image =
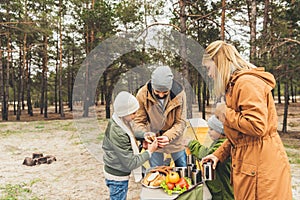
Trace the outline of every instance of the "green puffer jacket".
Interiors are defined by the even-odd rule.
[[[139,167],[146,161],[150,158],[148,151],[146,151],[137,155],[133,155],[133,148],[132,150],[130,139],[126,132],[111,119],[110,119],[108,123],[103,141],[102,147],[104,151],[103,160],[105,165],[104,168],[107,173],[117,176],[126,176],[130,174],[132,170]],[[139,138],[143,137],[143,133],[139,132],[135,133],[136,138]]]
[[[231,185],[230,184],[231,159],[229,158],[222,162],[218,162],[216,169],[216,179],[211,181],[206,181],[206,184],[209,189],[211,193],[212,197],[213,200],[230,200],[234,199],[233,190]],[[218,139],[217,141],[213,142],[211,146],[208,148],[200,144],[199,141],[195,140],[191,141],[188,146],[192,154],[198,158],[198,159],[202,159],[204,157],[209,154],[211,154],[227,139]]]

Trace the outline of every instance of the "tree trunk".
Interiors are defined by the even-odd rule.
[[[74,80],[74,74],[75,73],[71,72],[71,94],[70,99],[71,97],[70,101],[71,101],[70,111],[73,111],[73,102],[72,104],[73,100],[73,94],[72,96],[73,92]]]
[[[291,77],[290,80],[290,89],[291,93],[292,103],[295,103],[295,97],[294,90],[293,77]]]
[[[59,50],[59,107],[60,115],[61,117],[65,117],[63,105],[62,87],[62,52],[63,54],[62,49],[62,0],[59,0],[60,9],[59,22],[59,35],[60,39]]]
[[[101,92],[100,90],[101,96],[101,105],[104,105],[105,101],[105,92],[104,83],[104,79],[102,79],[102,82],[100,88]]]
[[[295,103],[297,103],[297,85],[295,85],[295,91],[294,89],[295,99]]]
[[[206,119],[206,104],[205,106],[207,96],[206,93],[206,89],[207,85],[204,79],[203,81],[202,96],[202,118],[205,119]]]
[[[4,112],[4,116],[5,120],[8,120],[8,116],[9,104],[8,105],[9,99],[9,75],[11,60],[11,56],[10,56],[11,51],[10,38],[10,34],[8,31],[7,49],[7,62],[3,75],[3,79],[4,95],[3,93],[4,102],[3,100],[4,108],[3,106]]]
[[[281,104],[281,94],[280,87],[281,83],[280,85],[280,78],[277,82],[277,94],[278,100],[278,104]]]
[[[21,100],[22,96],[21,96],[23,92],[23,80],[24,70],[23,70],[26,63],[26,55],[27,49],[26,51],[27,38],[27,34],[25,31],[23,39],[23,55],[20,47],[20,57],[22,62],[20,62],[18,77],[19,76],[18,92],[17,99],[18,102],[17,107],[17,111],[16,120],[18,121],[20,120],[21,112]]]
[[[90,105],[89,92],[88,86],[89,84],[89,64],[87,61],[86,65],[85,78],[85,84],[84,99],[84,104],[83,111],[84,109],[83,117],[88,117],[89,115],[89,103]]]
[[[202,108],[201,103],[201,84],[202,78],[201,80],[201,75],[202,74],[198,73],[197,78],[197,94],[198,106],[198,110],[200,113]]]
[[[30,70],[30,66],[29,61],[27,58],[26,67],[25,76],[26,88],[27,96],[26,94],[27,98],[27,110],[28,108],[27,113],[30,115],[28,116],[33,116],[33,110],[31,100],[31,91],[30,93],[31,87]]]
[[[16,97],[17,84],[16,80],[15,69],[13,69],[12,72],[12,81],[13,87],[12,85],[13,89],[13,105],[14,115],[18,114],[17,113]]]
[[[286,78],[284,90],[284,97],[285,101],[284,105],[283,122],[282,131],[283,133],[287,133],[287,120],[288,112],[289,96],[289,86],[288,82],[289,84],[288,75],[288,65],[286,65],[286,69],[285,74]]]
[[[263,36],[266,36],[267,32],[267,27],[269,20],[269,6],[270,0],[265,0],[264,11],[263,26]]]
[[[43,44],[44,42],[43,49],[43,63],[44,85],[44,114],[44,118],[48,118],[48,97],[47,92],[48,84],[47,79],[48,65],[47,67],[48,59],[48,53],[47,49],[48,43],[48,39],[47,35],[44,35]]]
[[[44,101],[45,97],[45,72],[43,67],[42,65],[42,70],[41,85],[41,89],[40,104],[40,114],[43,115],[44,113],[44,105],[45,99]]]
[[[85,51],[87,56],[90,51],[90,47],[89,49],[90,43],[89,38],[90,40],[89,28],[88,24],[86,24],[84,25],[85,29],[84,31],[85,37]],[[89,9],[88,4],[90,2],[86,1],[86,10],[87,10]]]
[[[11,46],[11,37],[10,30],[8,30],[7,35],[7,59],[6,66],[3,71],[3,91],[4,91],[2,95],[3,95],[3,108],[2,106],[3,118],[4,120],[8,120],[9,100],[9,81],[11,58],[11,51],[12,53]],[[10,7],[9,5],[7,10],[6,10],[8,18],[5,20],[11,21],[9,12],[10,13],[11,12]],[[10,2],[6,2],[9,4],[10,4]]]
[[[94,25],[91,26],[93,26],[90,30],[90,43],[89,41],[90,45],[90,52],[94,47],[95,35],[94,28],[95,30]],[[94,10],[95,0],[92,0],[91,5],[91,10]]]
[[[58,113],[58,85],[59,85],[58,81],[59,69],[58,71],[59,67],[59,27],[57,30],[57,35],[56,52],[56,59],[55,74],[55,78],[54,93],[55,91],[54,96],[55,112],[56,113]]]
[[[187,50],[185,41],[186,35],[186,15],[185,11],[186,5],[184,0],[179,0],[180,12],[180,19],[181,39],[180,43],[181,42],[180,54],[182,61],[182,66],[183,84],[186,94],[187,97],[191,97],[192,96],[192,92],[190,86],[187,81],[190,80],[191,80],[189,74],[187,58]],[[192,98],[186,98],[187,112],[187,119],[192,118]]]
[[[106,119],[109,119],[111,115],[110,110],[110,106],[112,99],[112,90],[111,92],[110,87],[108,87],[106,91],[105,100],[106,102],[105,107],[106,115]]]
[[[224,42],[225,38],[225,17],[226,5],[226,1],[224,0],[222,0],[222,9],[221,24],[221,40],[223,40]]]
[[[210,93],[209,88],[210,87],[206,86],[206,106],[209,106],[210,104],[209,100],[210,102]]]
[[[1,48],[0,51],[0,94],[1,102],[2,120],[6,120],[5,115],[6,115],[5,113],[5,109],[4,104],[5,106],[4,95],[4,86],[3,75],[4,73],[2,59],[2,52],[3,52]],[[1,39],[0,41],[0,49],[1,47]]]
[[[102,98],[104,98],[105,107],[106,113],[106,119],[110,118],[110,109],[107,109],[107,103],[109,107],[109,103],[105,102],[108,100],[106,96],[107,96],[107,90],[106,92],[107,88],[107,73],[105,70],[102,77],[103,77],[103,82],[102,89],[103,93]]]
[[[248,14],[250,29],[250,62],[251,62],[255,64],[256,57],[256,23],[257,9],[256,0],[247,0]]]
[[[75,40],[73,37],[73,41],[72,56],[72,63],[70,71],[71,75],[71,79],[70,88],[71,89],[70,94],[70,111],[73,111],[73,92],[74,80],[75,82],[74,77],[74,73],[72,69],[72,66],[75,66]]]
[[[68,108],[71,108],[72,104],[72,99],[71,86],[72,88],[71,84],[72,80],[71,79],[71,72],[72,74],[71,70],[70,59],[68,55],[67,62],[67,84],[68,100]]]

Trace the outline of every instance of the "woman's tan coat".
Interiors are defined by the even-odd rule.
[[[263,68],[256,68],[258,69],[249,70],[233,74],[226,91],[226,120],[224,124],[224,130],[228,140],[214,153],[221,161],[225,160],[227,156],[231,155],[232,159],[232,179],[234,190],[235,199],[242,200],[252,200],[256,199],[263,200],[292,200],[290,167],[285,150],[277,130],[277,124],[278,122],[276,110],[271,91],[275,86],[275,79],[270,73],[264,72]]]
[[[159,100],[153,96],[151,82],[149,82],[141,88],[138,92],[136,96],[137,100],[139,101],[140,107],[138,111],[134,120],[136,124],[136,129],[139,130],[146,131],[144,132],[150,131],[155,133],[159,133],[168,137],[170,141],[168,145],[161,149],[158,149],[157,152],[172,153],[180,151],[186,149],[182,141],[183,139],[183,135],[186,125],[186,96],[182,86],[173,80],[173,84],[169,96],[166,100],[165,105],[163,110],[159,104]]]

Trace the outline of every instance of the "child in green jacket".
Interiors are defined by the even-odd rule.
[[[224,163],[219,162],[216,168],[216,179],[209,181],[205,182],[210,191],[213,200],[229,200],[234,199],[233,191],[232,187],[230,183],[230,175],[231,159],[229,158],[223,162]],[[199,159],[201,159],[207,155],[213,153],[226,139],[224,132],[222,123],[217,119],[215,115],[214,115],[208,119],[209,132],[208,133],[213,142],[210,147],[206,147],[200,144],[199,141],[195,140],[189,142],[188,146],[192,154]]]
[[[152,153],[157,149],[158,145],[156,138],[152,144],[148,144],[148,148],[144,153],[139,153],[139,151],[136,138],[144,137],[144,133],[140,132],[134,132],[131,126],[131,123],[135,116],[135,114],[139,107],[139,104],[136,98],[128,92],[122,91],[116,97],[113,105],[114,111],[112,118],[108,123],[105,133],[102,146],[104,153],[103,157],[104,165],[104,172],[105,180],[110,192],[110,200],[126,200],[128,189],[129,174],[133,174],[135,181],[138,182],[142,179],[142,171],[141,167],[144,162],[150,159]]]

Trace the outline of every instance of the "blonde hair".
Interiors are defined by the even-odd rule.
[[[220,40],[213,42],[206,48],[206,52],[210,58],[211,59],[213,60],[216,65],[217,68],[216,73],[216,79],[214,82],[214,87],[216,96],[219,97],[225,93],[225,89],[229,81],[231,76],[234,71],[238,70],[238,71],[247,69],[256,68],[256,66],[250,63],[243,59],[235,47],[232,45]],[[203,58],[207,60],[207,56]]]

